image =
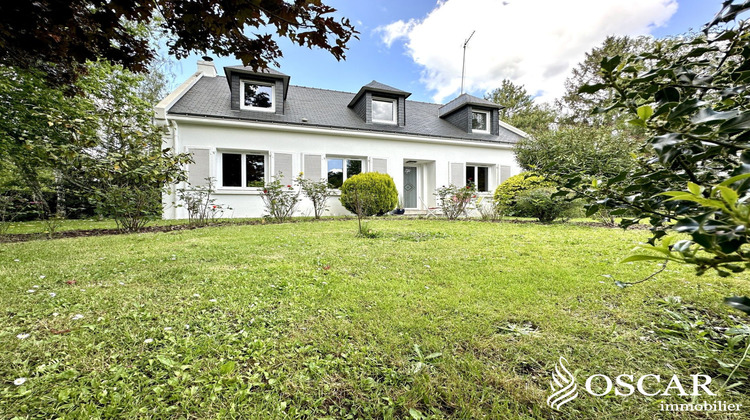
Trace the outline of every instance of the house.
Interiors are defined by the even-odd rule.
[[[216,202],[231,206],[232,212],[223,217],[258,217],[263,215],[262,186],[280,173],[287,185],[301,172],[310,179],[327,179],[333,188],[339,187],[348,178],[361,172],[375,171],[392,175],[407,210],[417,211],[436,204],[434,190],[442,185],[476,183],[480,193],[491,194],[499,183],[520,171],[515,162],[513,146],[525,133],[499,120],[499,105],[464,93],[445,105],[407,100],[411,93],[374,81],[366,84],[356,93],[344,92],[291,85],[289,76],[274,70],[255,72],[243,66],[224,67],[224,76],[218,75],[212,60],[198,61],[198,71],[156,106],[156,119],[165,129],[164,146],[179,152],[191,152],[194,162],[187,168],[190,185],[203,185],[208,177],[216,178]],[[163,196],[164,219],[187,218],[187,212],[176,204],[176,187]],[[330,199],[328,214],[339,215],[348,213],[336,199]],[[312,214],[312,206],[302,202],[298,215]]]

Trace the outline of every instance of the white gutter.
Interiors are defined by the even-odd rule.
[[[410,135],[405,135],[364,131],[349,130],[285,124],[274,124],[244,121],[227,120],[203,117],[179,116],[173,115],[168,118],[173,121],[193,124],[217,126],[251,128],[272,131],[318,134],[323,135],[388,140],[457,145],[484,148],[506,149],[511,150],[514,146],[510,144],[463,140],[456,140]]]

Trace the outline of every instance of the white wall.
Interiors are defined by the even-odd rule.
[[[520,173],[511,146],[507,145],[402,136],[387,134],[320,129],[306,127],[201,119],[173,118],[172,135],[165,136],[165,146],[184,153],[189,148],[210,148],[210,176],[220,179],[218,168],[219,151],[252,151],[269,153],[293,153],[293,177],[302,171],[302,154],[313,154],[362,158],[366,162],[368,158],[386,158],[388,162],[388,172],[393,178],[401,195],[403,181],[403,165],[405,160],[427,161],[424,167],[425,173],[434,172],[434,177],[425,179],[419,194],[427,203],[434,203],[433,188],[449,184],[449,162],[510,166],[512,175]],[[216,201],[234,208],[223,217],[261,217],[264,211],[259,189],[227,188],[217,187]],[[173,193],[163,196],[164,218],[187,218],[185,209],[173,206],[177,196]],[[329,210],[326,214],[339,215],[348,213],[339,203],[337,196],[329,200]],[[303,201],[296,215],[312,215],[312,205]],[[499,180],[499,169],[491,173],[490,191],[493,191]],[[321,177],[325,174],[326,168],[324,164]],[[314,179],[314,174],[304,174]],[[266,169],[270,170],[267,158]]]

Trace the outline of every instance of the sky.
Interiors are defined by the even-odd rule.
[[[419,0],[328,0],[324,3],[337,9],[336,15],[348,17],[359,32],[359,40],[350,41],[345,61],[337,61],[328,52],[295,46],[284,39],[278,40],[284,55],[279,61],[278,70],[290,76],[291,84],[351,92],[374,80],[412,93],[410,100],[439,103],[446,103],[460,94],[463,42],[476,30],[466,49],[465,91],[479,97],[501,85],[503,78],[522,85],[541,102],[551,102],[563,93],[565,79],[588,51],[597,46],[609,35],[648,35],[659,37],[682,34],[692,29],[697,30],[719,11],[722,0]],[[196,71],[196,62],[203,53],[178,61],[176,68],[176,84],[180,83]],[[213,57],[219,74],[223,74],[222,67],[241,64],[234,57]]]

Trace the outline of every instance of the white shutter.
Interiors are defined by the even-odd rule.
[[[293,169],[293,158],[292,154],[286,153],[274,153],[274,170],[273,172],[274,176],[279,176],[280,173],[282,176],[281,180],[282,184],[288,185],[292,184],[294,178]]]
[[[509,178],[510,178],[511,174],[511,167],[509,166],[500,166],[500,184]]]
[[[188,165],[188,182],[193,186],[205,186],[207,182],[206,178],[210,178],[210,153],[209,149],[189,148],[187,150],[192,156],[193,163]]]
[[[323,178],[322,171],[322,159],[323,159],[321,155],[303,155],[303,173],[305,178],[315,181],[318,181]]]
[[[384,174],[387,174],[387,159],[381,158],[372,158],[372,161],[371,172],[376,172]]]
[[[455,186],[460,187],[465,186],[465,179],[466,181],[465,172],[465,163],[450,163],[450,183]]]

